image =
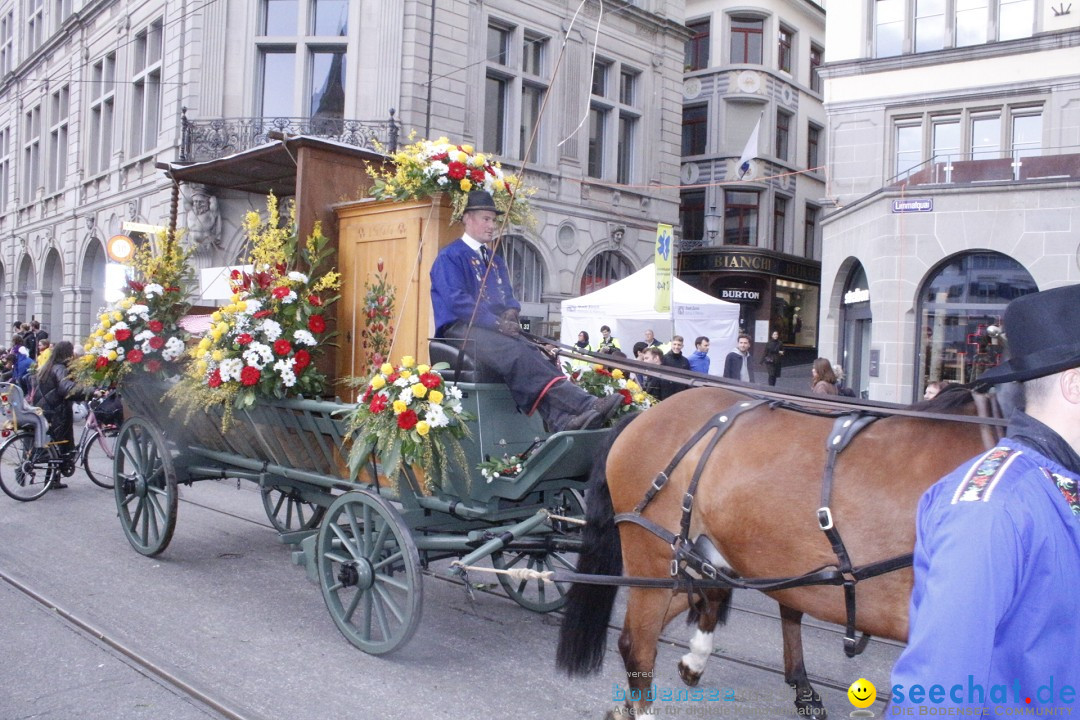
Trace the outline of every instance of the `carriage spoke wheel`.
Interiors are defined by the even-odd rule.
[[[261,488],[262,501],[269,520],[275,529],[281,533],[308,530],[318,527],[326,509],[312,502],[304,500],[299,491],[294,487],[268,485]]]
[[[380,496],[362,490],[347,493],[337,498],[328,510],[317,537],[317,564],[322,593],[333,620],[349,642],[369,654],[386,654],[405,644],[412,636],[420,622],[422,606],[422,581],[418,552],[408,528],[395,508]]]
[[[147,556],[156,556],[167,547],[172,537],[176,523],[178,496],[175,469],[161,432],[143,418],[134,417],[123,425],[116,439],[113,470],[114,490],[120,522],[129,542],[136,551]]]
[[[509,597],[526,609],[542,613],[550,612],[562,608],[571,584],[538,580],[518,580],[502,574],[497,574],[498,580]],[[507,550],[491,554],[491,562],[496,569],[529,569],[539,571],[576,571],[577,554],[558,551],[523,551]],[[555,494],[555,502],[550,509],[556,514],[571,517],[584,517],[584,503],[581,493],[572,489],[564,489]],[[574,538],[580,537],[581,526],[557,522],[553,527],[559,536]]]

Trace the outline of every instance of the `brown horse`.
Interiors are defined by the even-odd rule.
[[[722,554],[724,562],[741,578],[787,578],[838,562],[817,520],[827,444],[835,419],[762,404],[737,417],[706,460],[693,503],[690,539],[705,535]],[[916,506],[923,492],[938,479],[987,448],[979,426],[970,423],[892,416],[871,423],[837,456],[831,500],[832,516],[855,567],[900,556],[914,550]],[[589,484],[587,522],[578,572],[653,578],[670,578],[671,546],[650,531],[628,521],[615,525],[614,514],[631,512],[678,451],[712,417],[748,398],[727,389],[705,388],[682,392],[618,428],[605,459],[599,459]],[[665,587],[631,587],[619,647],[627,671],[629,691],[646,691],[651,684],[658,638],[666,624],[689,609],[688,594]],[[795,687],[798,714],[826,717],[821,700],[808,681],[802,655],[801,619],[804,612],[833,624],[847,621],[842,587],[818,585],[768,593],[780,603],[786,681]],[[588,675],[601,669],[616,587],[575,583],[571,590],[559,642],[557,665],[571,675]],[[906,568],[860,581],[856,586],[858,630],[876,636],[906,641],[912,572]],[[731,590],[715,589],[693,607],[698,629],[678,667],[686,684],[697,684],[711,651],[713,626],[724,620]],[[642,516],[678,535],[684,496],[708,439],[693,446],[645,509]],[[916,406],[927,411],[973,414],[972,393],[960,388]],[[626,701],[634,716],[648,711],[650,701]]]

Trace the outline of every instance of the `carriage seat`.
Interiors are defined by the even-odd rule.
[[[431,365],[442,362],[448,363],[449,369],[439,371],[446,382],[480,383],[502,383],[501,378],[488,371],[479,368],[472,354],[467,349],[459,353],[459,349],[464,341],[450,338],[430,338],[429,343],[429,356]]]
[[[31,405],[26,399],[21,387],[12,383],[0,383],[0,412],[3,416],[4,421],[12,421],[15,426],[27,426],[33,428],[35,435],[35,446],[44,447],[49,443],[48,424],[41,408]]]

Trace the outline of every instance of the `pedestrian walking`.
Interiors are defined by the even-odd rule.
[[[748,383],[753,382],[753,371],[750,360],[751,337],[747,334],[740,333],[737,340],[737,348],[726,355],[723,377]]]
[[[766,343],[762,360],[767,372],[768,382],[768,386],[775,386],[777,378],[781,377],[782,362],[784,353],[783,346],[779,332],[775,330],[771,333],[770,339]]]

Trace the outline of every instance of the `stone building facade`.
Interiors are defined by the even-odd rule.
[[[682,63],[686,38],[682,2],[658,0],[588,2],[488,0],[212,0],[2,0],[0,15],[0,321],[40,319],[54,337],[82,338],[102,303],[108,238],[120,233],[149,235],[169,221],[173,188],[158,163],[201,160],[265,143],[268,131],[315,135],[357,144],[388,141],[391,108],[403,141],[410,133],[471,143],[514,169],[525,168],[539,222],[533,229],[514,228],[504,245],[527,315],[546,331],[556,329],[558,301],[621,278],[651,260],[656,223],[677,223]],[[185,187],[176,202],[179,226],[192,228],[187,241],[198,242],[198,265],[227,265],[242,253],[241,217],[263,203],[257,196],[205,187]],[[534,126],[537,140],[525,157]]]
[[[827,65],[823,68],[828,126],[829,193],[835,205],[823,222],[821,353],[846,365],[852,385],[874,399],[907,403],[921,397],[926,384],[935,380],[971,381],[1001,360],[1003,345],[997,334],[1006,302],[1025,293],[1080,281],[1080,74],[1080,15],[1068,7],[1023,0],[927,3],[904,0],[853,0],[830,5]]]

